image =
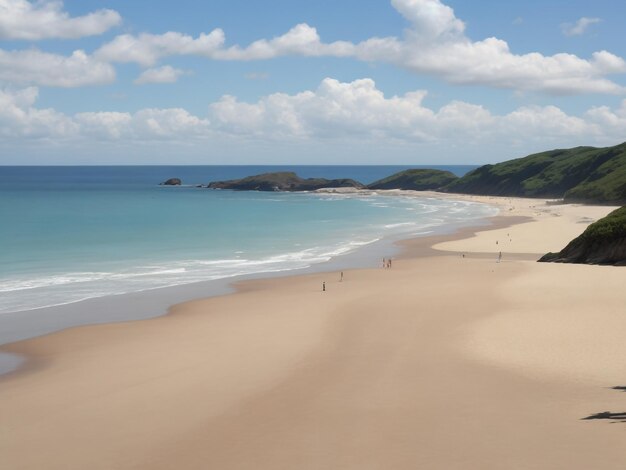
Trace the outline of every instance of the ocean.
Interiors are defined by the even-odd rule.
[[[395,166],[148,166],[86,167],[0,167],[0,313],[17,312],[76,302],[81,300],[243,275],[300,270],[356,251],[383,239],[424,235],[445,227],[492,215],[496,210],[485,205],[427,198],[382,195],[216,191],[195,187],[216,180],[230,179],[272,171],[294,171],[303,177],[351,178],[368,183],[406,168]],[[184,187],[167,187],[158,184],[171,177],[182,178]],[[438,167],[461,175],[475,167]]]

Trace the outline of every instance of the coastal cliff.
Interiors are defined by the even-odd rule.
[[[539,261],[544,262],[574,263],[595,264],[626,266],[626,205],[612,212],[605,217],[590,225],[580,236],[573,240],[559,253],[549,253],[543,256]]]

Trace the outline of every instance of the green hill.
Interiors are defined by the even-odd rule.
[[[415,190],[433,190],[441,188],[455,181],[459,178],[450,172],[431,169],[409,169],[395,174],[367,185],[368,189],[392,189]]]
[[[612,212],[605,217],[590,225],[580,236],[573,240],[559,253],[549,253],[543,256],[539,261],[544,262],[553,262],[599,264],[626,265],[626,205]]]
[[[617,146],[605,148],[581,147],[548,151],[493,165],[486,165],[472,171],[463,177],[447,185],[444,190],[450,192],[503,196],[562,198],[570,202],[613,203],[626,203],[626,142]]]
[[[266,191],[310,191],[325,188],[337,188],[348,187],[360,189],[364,188],[363,184],[351,179],[336,179],[330,180],[322,178],[311,178],[305,179],[298,177],[294,172],[276,172],[257,175],[235,180],[210,182],[207,188],[214,189],[249,190]]]

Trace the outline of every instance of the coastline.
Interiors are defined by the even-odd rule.
[[[624,349],[611,335],[625,325],[616,310],[626,299],[619,287],[619,268],[540,264],[534,262],[546,246],[560,250],[570,232],[583,231],[585,223],[611,208],[586,206],[544,206],[537,200],[498,198],[504,213],[490,227],[466,228],[454,234],[405,240],[392,269],[354,269],[341,283],[328,272],[237,282],[237,293],[174,305],[168,315],[144,321],[79,327],[2,347],[33,358],[27,367],[0,379],[0,406],[6,419],[0,428],[0,450],[16,468],[84,468],[88,461],[92,468],[170,468],[173,462],[188,468],[298,468],[440,468],[593,468],[619,468],[624,456],[620,430],[599,422],[579,421],[588,415],[608,409],[621,411],[623,396],[608,387],[623,385],[620,366],[607,364]],[[605,310],[589,312],[597,295],[603,299]],[[39,450],[36,456],[25,449],[34,442]],[[505,251],[503,263],[495,263],[497,251]],[[601,319],[611,323],[611,331],[603,331]],[[321,281],[328,281],[329,291],[321,293]],[[571,344],[565,332],[583,343]],[[584,358],[576,351],[584,345]]]
[[[143,320],[166,315],[172,306],[192,300],[236,293],[235,285],[248,280],[278,278],[286,276],[377,267],[381,258],[395,256],[400,253],[402,241],[411,237],[453,233],[465,227],[480,227],[489,223],[489,216],[461,222],[449,222],[443,225],[434,227],[425,235],[402,233],[390,234],[367,245],[359,247],[348,253],[335,256],[327,261],[312,264],[307,267],[273,271],[265,271],[249,274],[240,274],[206,281],[192,282],[131,292],[89,298],[78,301],[38,308],[4,313],[0,314],[0,377],[13,371],[23,365],[24,358],[3,352],[2,346],[8,344],[54,333],[65,329],[91,325]],[[390,190],[367,190],[337,189],[315,191],[319,193],[352,193],[390,197],[430,198],[463,200],[462,196],[452,198],[440,193]]]

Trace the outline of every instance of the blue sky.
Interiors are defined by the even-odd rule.
[[[313,2],[278,0],[180,1],[104,1],[82,0],[50,1],[0,0],[0,164],[451,164],[496,162],[551,148],[584,145],[611,145],[626,141],[626,43],[622,29],[626,19],[626,3],[617,0],[581,1],[342,0]]]

